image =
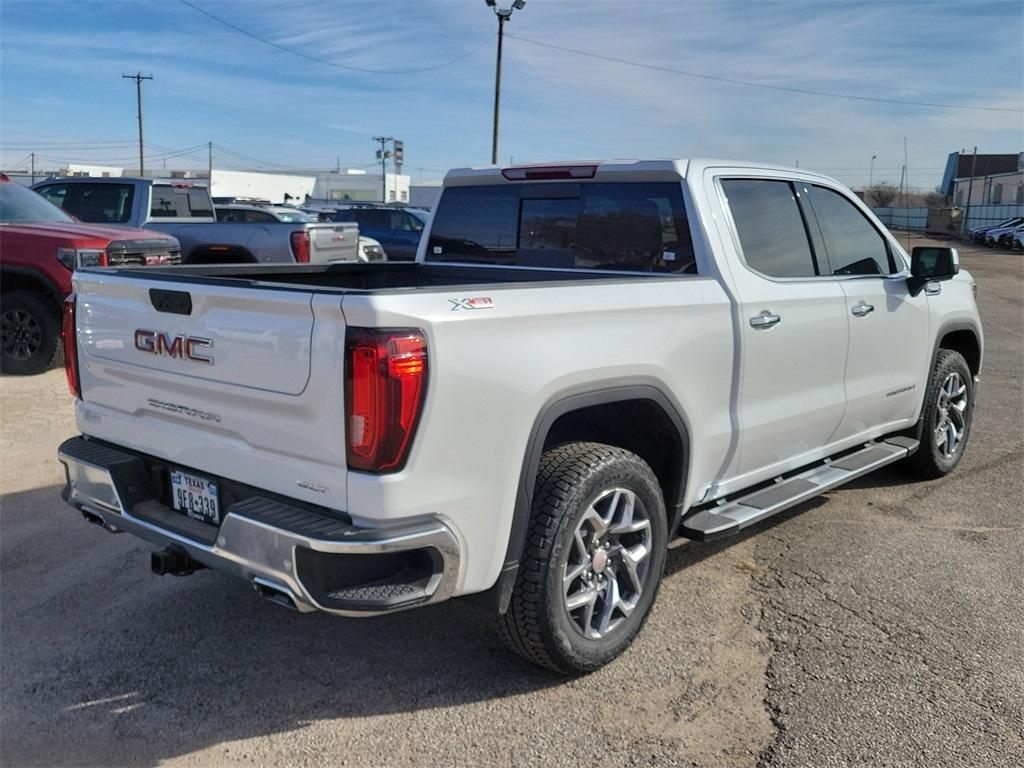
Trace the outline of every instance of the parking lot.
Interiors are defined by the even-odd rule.
[[[961,263],[975,275],[986,338],[985,362],[970,447],[958,472],[938,482],[908,482],[899,468],[890,468],[814,500],[740,536],[717,544],[678,543],[670,553],[665,581],[646,629],[621,659],[584,679],[568,680],[540,671],[506,652],[481,612],[459,601],[378,619],[354,620],[292,613],[259,599],[243,581],[209,570],[184,578],[154,576],[149,569],[149,545],[87,525],[59,499],[63,478],[55,447],[76,430],[62,371],[0,379],[3,461],[0,540],[0,760],[5,765],[322,765],[403,765],[1019,766],[1024,752],[1024,407],[1024,255],[961,245]]]

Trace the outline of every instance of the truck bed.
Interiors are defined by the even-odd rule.
[[[676,280],[696,275],[568,269],[534,268],[495,266],[393,262],[376,264],[357,263],[297,265],[187,265],[151,268],[144,270],[120,269],[115,272],[126,276],[177,282],[194,282],[202,284],[249,285],[255,287],[290,286],[298,289],[337,290],[344,292],[374,292],[428,288],[446,288],[460,286],[498,285],[517,283],[618,281],[656,278]]]

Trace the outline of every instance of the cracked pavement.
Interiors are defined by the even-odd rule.
[[[567,682],[510,656],[489,630],[487,617],[460,601],[379,619],[351,620],[293,614],[260,600],[240,580],[208,570],[183,579],[151,575],[146,543],[84,524],[59,498],[62,476],[54,449],[75,430],[61,370],[30,378],[0,377],[0,589],[0,763],[6,766],[386,765],[603,766],[921,766],[1021,766],[1024,753],[1024,462],[1022,402],[1024,256],[963,247],[962,262],[978,279],[987,346],[980,396],[967,456],[957,473],[938,482],[912,483],[895,467],[876,473],[721,543],[673,545],[661,591],[643,634],[619,660],[594,674]]]

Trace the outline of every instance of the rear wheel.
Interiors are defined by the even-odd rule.
[[[533,499],[530,529],[508,612],[497,620],[499,632],[510,648],[532,662],[566,674],[591,672],[612,660],[628,647],[646,620],[663,572],[667,542],[666,514],[660,487],[650,467],[636,455],[616,447],[594,443],[573,443],[547,451],[542,458]]]
[[[32,291],[15,291],[3,294],[0,301],[0,367],[4,373],[23,375],[36,374],[46,370],[59,362],[60,354],[58,319],[56,309],[52,302],[43,295]]]
[[[926,478],[938,478],[952,471],[959,463],[964,453],[970,433],[974,402],[973,379],[968,364],[961,354],[952,350],[940,349],[929,382],[925,397],[921,446],[910,459],[910,463],[917,473]]]

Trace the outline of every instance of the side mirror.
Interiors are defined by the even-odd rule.
[[[927,282],[949,280],[959,272],[959,258],[957,249],[953,248],[919,246],[912,249],[911,259],[911,277],[907,280],[911,295],[917,296]]]

